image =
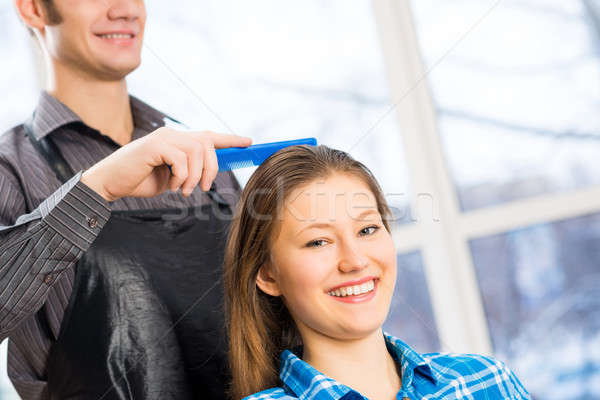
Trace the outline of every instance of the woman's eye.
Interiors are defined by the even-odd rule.
[[[360,232],[362,236],[370,235],[376,232],[380,227],[376,225],[374,225],[372,226],[366,227],[361,230]]]
[[[373,234],[378,230],[380,229],[380,226],[376,225],[372,225],[374,226],[370,226],[363,228],[360,232],[360,236],[369,236]],[[323,239],[319,239],[308,242],[305,247],[320,247],[324,246],[327,242],[327,240]]]
[[[322,239],[317,239],[319,240],[310,241],[312,242],[307,243],[306,247],[321,247],[321,245],[319,244],[326,242],[326,241]]]

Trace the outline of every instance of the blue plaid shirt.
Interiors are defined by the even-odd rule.
[[[387,347],[396,362],[400,364],[401,370],[402,386],[396,397],[398,399],[466,399],[470,400],[487,399],[532,399],[528,393],[511,370],[500,361],[490,357],[470,354],[438,353],[419,354],[402,341],[384,332]],[[297,399],[338,400],[363,400],[367,398],[354,390],[324,375],[299,358],[288,349],[281,353],[280,378],[283,386],[269,389],[244,398],[246,400]]]

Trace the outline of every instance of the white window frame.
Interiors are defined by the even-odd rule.
[[[600,212],[600,186],[554,194],[547,194],[466,212],[460,210],[457,194],[446,161],[433,100],[428,84],[427,73],[420,50],[410,0],[371,0],[389,81],[394,111],[403,140],[408,172],[413,194],[410,206],[417,217],[414,223],[397,227],[393,233],[398,252],[421,250],[433,309],[443,351],[493,354],[493,349],[469,245],[470,240],[535,224],[552,222],[593,213]]]

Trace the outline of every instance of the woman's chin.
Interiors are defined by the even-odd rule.
[[[383,324],[387,316],[387,311],[381,310],[373,310],[369,312],[357,312],[345,315],[345,318],[338,320],[338,326],[342,327],[345,332],[354,333],[361,336],[372,333],[372,332],[381,330]]]
[[[362,323],[359,321],[352,321],[342,325],[338,330],[338,333],[334,336],[342,340],[356,340],[365,338],[377,332],[380,332],[382,327],[383,321],[372,321],[363,321]]]

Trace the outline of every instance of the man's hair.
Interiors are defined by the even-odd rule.
[[[48,20],[47,22],[51,25],[58,24],[62,22],[62,17],[56,8],[55,4],[54,4],[53,0],[39,0],[39,4],[43,7]],[[34,36],[33,29],[26,25],[25,25],[30,35]]]

